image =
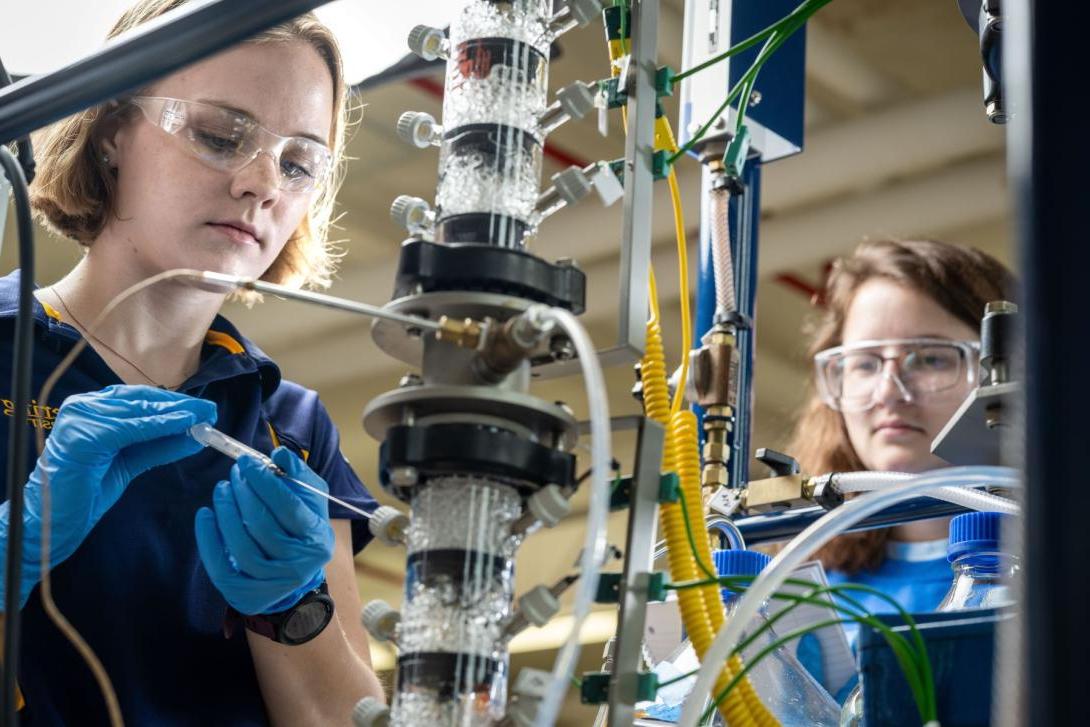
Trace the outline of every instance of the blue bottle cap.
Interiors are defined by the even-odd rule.
[[[994,512],[972,512],[956,516],[949,522],[948,562],[952,562],[963,555],[980,552],[998,552],[1001,528],[1009,516]]]
[[[748,550],[735,550],[719,550],[713,552],[714,565],[720,576],[757,576],[772,560],[771,556],[761,552]],[[725,587],[722,591],[724,599],[731,597],[736,592]]]

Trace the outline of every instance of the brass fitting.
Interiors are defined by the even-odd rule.
[[[749,482],[742,495],[741,506],[747,511],[761,513],[787,509],[812,504],[811,498],[813,491],[809,484],[810,477],[800,474],[794,474]]]
[[[444,315],[439,318],[438,323],[439,327],[435,335],[437,340],[448,342],[463,348],[476,349],[481,345],[482,336],[486,331],[486,326],[471,318],[457,320]]]
[[[703,346],[690,354],[690,366],[692,386],[690,393],[693,401],[706,409],[714,407],[728,407],[732,409],[737,406],[737,384],[739,360],[735,336],[725,328],[716,328],[703,338]]]

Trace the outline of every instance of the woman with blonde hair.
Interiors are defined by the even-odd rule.
[[[813,331],[810,352],[815,364],[812,391],[788,449],[808,473],[867,470],[920,472],[946,465],[930,449],[933,440],[978,381],[979,325],[987,303],[1013,295],[1013,277],[1001,263],[979,250],[930,240],[882,240],[863,243],[850,255],[836,261],[827,282],[822,313]],[[949,588],[952,574],[946,559],[947,518],[942,518],[840,536],[818,553],[833,582],[860,582],[882,590],[911,612],[933,611]],[[890,607],[878,598],[862,599],[873,611],[889,611]]]
[[[203,422],[265,453],[291,477],[368,511],[376,505],[339,451],[338,431],[315,393],[281,378],[278,366],[218,314],[226,294],[170,279],[137,292],[92,330],[89,326],[119,293],[156,274],[178,268],[218,271],[293,285],[327,286],[335,257],[326,236],[342,161],[348,96],[335,37],[312,14],[304,14],[108,104],[81,112],[49,128],[41,139],[32,202],[44,224],[79,243],[84,255],[71,273],[36,292],[34,391],[81,338],[89,345],[58,383],[49,401],[35,401],[25,421],[18,411],[0,418],[0,437],[12,426],[38,427],[47,433],[46,446],[25,486],[25,549],[20,594],[22,631],[19,672],[26,724],[97,724],[119,715],[131,724],[347,724],[355,701],[367,695],[383,699],[359,620],[360,602],[352,557],[370,538],[361,516],[278,476],[251,458],[232,460],[196,444],[186,431]],[[49,481],[51,598],[101,662],[117,699],[105,702],[91,671],[50,617],[40,589],[43,487]],[[0,279],[0,381],[9,381],[19,271]],[[182,5],[185,0],[142,0],[118,20],[111,37]],[[0,510],[0,541],[6,541],[11,525],[7,503]]]

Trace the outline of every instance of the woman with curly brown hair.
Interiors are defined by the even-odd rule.
[[[977,382],[979,326],[987,302],[1012,296],[1014,278],[999,261],[975,249],[934,241],[881,240],[863,243],[852,254],[836,261],[827,282],[824,310],[814,329],[810,351],[815,363],[812,396],[796,426],[789,450],[808,473],[858,470],[920,472],[944,466],[944,462],[930,453],[931,443]],[[868,584],[890,595],[911,612],[933,611],[948,589],[952,575],[946,560],[947,518],[840,536],[818,553],[833,583],[852,582]],[[889,611],[888,605],[876,598],[863,601],[875,611]]]

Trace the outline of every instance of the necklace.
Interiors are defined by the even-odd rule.
[[[54,294],[67,316],[72,320],[85,336],[104,348],[132,368],[153,385],[161,389],[176,390],[184,381],[172,386],[167,386],[158,382],[147,374],[136,364],[96,336],[74,316],[61,295],[53,285],[48,289]]]

